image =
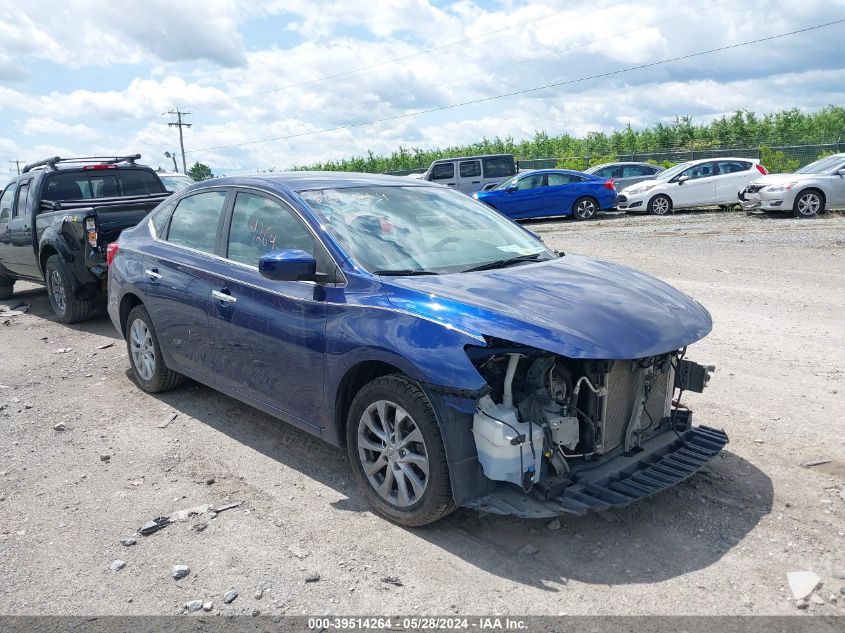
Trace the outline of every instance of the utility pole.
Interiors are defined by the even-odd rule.
[[[9,163],[11,164],[15,164],[17,172],[17,175],[20,175],[21,171],[21,162],[23,161],[17,160],[10,160]]]
[[[184,116],[190,115],[191,112],[180,111],[178,108],[173,109],[164,114],[176,115],[177,121],[168,123],[168,127],[178,127],[183,168],[183,173],[187,173],[184,145],[182,127],[191,127],[192,124],[188,123],[183,123],[182,118]]]

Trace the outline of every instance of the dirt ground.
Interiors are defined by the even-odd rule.
[[[177,614],[191,600],[213,601],[213,613],[318,614],[799,614],[786,583],[786,572],[812,569],[824,583],[807,613],[845,614],[845,420],[845,217],[833,215],[810,221],[719,213],[688,213],[666,218],[618,216],[590,222],[554,221],[529,224],[553,247],[615,261],[650,272],[695,297],[714,314],[713,334],[689,349],[689,358],[718,365],[708,390],[684,399],[695,410],[695,422],[726,428],[731,442],[710,470],[665,493],[613,514],[561,519],[562,527],[462,510],[435,526],[406,530],[371,514],[353,487],[344,454],[249,407],[194,383],[160,396],[145,395],[128,379],[125,348],[106,316],[70,328],[54,322],[43,288],[21,285],[10,304],[31,303],[30,313],[0,320],[0,614]],[[172,525],[127,547],[120,543],[150,519],[203,504],[217,505],[242,502],[212,519],[207,513]],[[189,565],[190,574],[177,582],[170,574],[174,564]],[[530,557],[516,553],[529,543],[539,551]],[[240,594],[230,605],[222,602],[229,588]],[[118,572],[109,567],[118,558],[126,563]]]

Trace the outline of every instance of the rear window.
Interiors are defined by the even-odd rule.
[[[141,169],[115,169],[111,170],[97,170],[70,172],[62,172],[49,175],[41,199],[53,201],[66,201],[108,197],[143,195],[166,192],[163,186],[154,172]]]
[[[504,156],[499,157],[491,157],[483,158],[484,178],[491,178],[508,177],[513,176],[516,172],[514,161],[512,157]]]

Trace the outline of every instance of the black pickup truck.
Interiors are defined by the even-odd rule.
[[[0,196],[0,300],[12,298],[15,280],[35,281],[46,285],[52,308],[61,322],[72,323],[90,318],[97,299],[104,291],[107,279],[106,245],[116,240],[121,231],[136,224],[151,210],[170,195],[153,169],[136,163],[140,155],[119,157],[50,158],[28,165],[5,188]]]

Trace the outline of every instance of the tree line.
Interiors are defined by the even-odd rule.
[[[706,123],[695,123],[692,116],[678,116],[673,123],[658,123],[637,131],[629,124],[623,129],[610,132],[592,132],[581,138],[568,134],[552,135],[544,131],[536,131],[533,137],[517,142],[511,137],[484,138],[472,144],[426,150],[401,146],[389,155],[377,155],[368,150],[366,155],[293,167],[298,170],[320,170],[382,173],[426,168],[436,159],[457,156],[506,153],[521,159],[556,158],[557,166],[579,169],[610,160],[622,160],[640,154],[675,152],[690,152],[725,149],[757,148],[770,153],[777,147],[799,145],[845,144],[845,108],[832,105],[810,113],[794,108],[762,115],[746,110],[739,110],[730,116],[726,115]],[[653,161],[661,163],[674,162],[663,158]]]

